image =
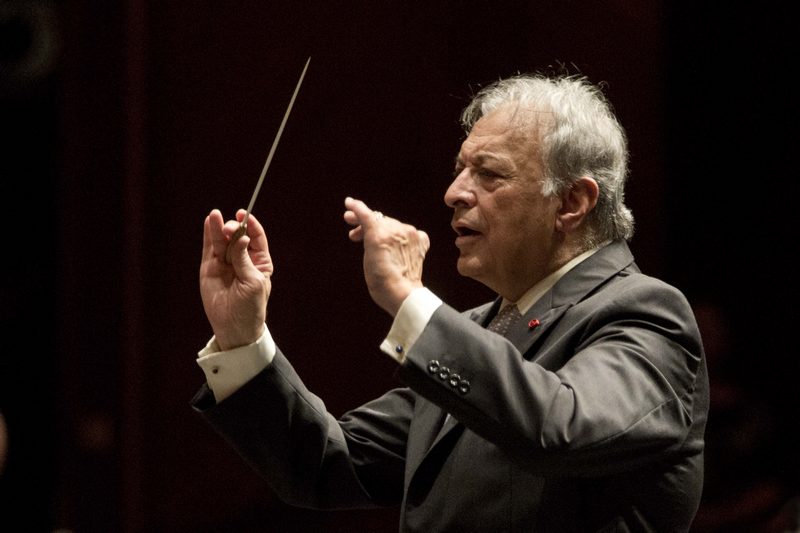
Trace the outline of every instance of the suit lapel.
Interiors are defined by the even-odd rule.
[[[485,328],[497,312],[502,302],[502,298],[498,297],[493,301],[482,305],[469,311],[470,319]]]
[[[565,304],[555,308],[551,307],[549,298],[543,298],[526,313],[521,320],[512,325],[507,335],[508,339],[526,359],[531,360],[533,354],[529,353],[538,339],[542,339],[544,335],[558,320],[571,305]]]
[[[512,326],[507,337],[527,360],[534,360],[536,342],[544,338],[546,333],[554,326],[568,309],[583,299],[622,270],[631,267],[638,272],[627,244],[623,241],[616,241],[601,249],[568,272],[526,312],[522,319]]]

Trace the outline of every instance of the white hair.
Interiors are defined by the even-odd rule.
[[[598,184],[600,193],[596,206],[588,216],[588,232],[584,246],[591,247],[608,240],[619,239],[629,240],[633,236],[634,224],[633,215],[624,203],[624,187],[627,176],[628,152],[625,132],[613,113],[611,105],[600,89],[582,76],[549,77],[537,74],[516,76],[498,81],[481,89],[462,112],[461,122],[468,133],[480,118],[507,104],[517,105],[515,117],[524,126],[533,127],[537,133],[537,143],[530,148],[531,157],[539,158],[544,168],[545,185],[542,192],[547,195],[558,195],[566,191],[580,178],[586,176],[593,178]]]

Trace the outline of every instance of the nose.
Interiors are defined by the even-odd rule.
[[[445,204],[451,208],[462,207],[472,207],[475,202],[475,195],[472,186],[472,180],[470,176],[468,168],[464,168],[461,172],[457,174],[445,193],[444,198]]]

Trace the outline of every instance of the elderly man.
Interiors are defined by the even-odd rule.
[[[214,209],[206,219],[200,277],[203,302],[214,336],[198,357],[207,380],[192,404],[267,480],[282,499],[294,505],[325,509],[401,505],[400,532],[481,531],[687,531],[694,516],[702,489],[704,430],[709,399],[702,344],[690,306],[678,290],[640,272],[626,243],[633,234],[633,217],[623,201],[628,158],[625,135],[603,94],[584,78],[529,75],[504,79],[481,90],[461,115],[468,134],[457,157],[453,181],[445,194],[459,251],[458,271],[496,291],[496,300],[464,313],[451,308],[422,284],[422,266],[430,242],[424,232],[373,210],[357,199],[346,198],[344,217],[352,240],[364,243],[364,276],[373,301],[395,318],[381,349],[395,359],[404,385],[335,419],[301,381],[265,326],[272,263],[263,226],[252,216],[242,239],[230,239],[240,225]],[[232,265],[225,262],[227,246],[232,246]]]

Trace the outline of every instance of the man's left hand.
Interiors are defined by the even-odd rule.
[[[348,197],[345,202],[344,220],[353,227],[349,233],[349,238],[355,242],[364,242],[364,257],[363,264],[366,284],[372,299],[392,316],[396,315],[402,303],[412,290],[423,286],[421,279],[424,258],[430,246],[430,240],[425,232],[369,208],[364,202]]]

